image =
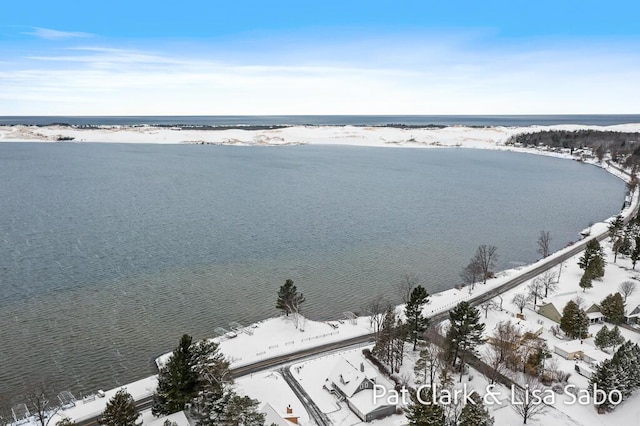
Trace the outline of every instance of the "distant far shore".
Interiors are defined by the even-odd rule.
[[[192,124],[176,125],[107,125],[85,124],[78,125],[63,123],[48,125],[0,125],[0,142],[63,142],[120,143],[193,144],[255,146],[314,145],[345,145],[379,147],[383,146],[406,147],[462,147],[492,149],[501,148],[513,135],[546,131],[575,131],[584,130],[640,133],[640,122],[605,126],[596,125],[562,124],[547,126],[461,126],[390,124],[370,126],[358,125],[230,125],[225,126]]]

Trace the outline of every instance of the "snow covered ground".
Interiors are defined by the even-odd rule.
[[[640,304],[640,270],[632,270],[631,259],[620,254],[614,264],[610,240],[607,239],[601,243],[604,249],[607,263],[604,277],[600,280],[594,280],[592,288],[584,291],[578,284],[583,272],[578,265],[578,260],[582,253],[569,259],[563,263],[557,291],[548,297],[538,301],[538,305],[553,303],[561,313],[567,302],[580,298],[582,307],[586,309],[593,304],[599,304],[607,295],[617,292],[620,284],[625,281],[630,280],[637,283],[637,291],[628,297],[626,305],[628,313]],[[525,292],[530,280],[520,286],[503,294],[503,310],[493,309],[488,311],[488,317],[484,319],[484,312],[480,313],[486,325],[486,335],[491,334],[498,322],[509,320],[531,329],[543,328],[542,336],[552,353],[555,346],[567,341],[553,335],[549,328],[558,324],[538,314],[531,302],[524,310],[524,321],[515,317],[520,310],[513,302],[513,298],[516,294]],[[620,424],[640,424],[640,393],[636,392],[611,413],[599,415],[592,405],[563,404],[569,398],[558,398],[555,408],[569,417],[579,424],[593,426]],[[579,389],[587,389],[588,379],[578,374],[574,369],[576,362],[567,360],[554,353],[551,358],[558,363],[559,369],[571,374],[568,381]],[[589,327],[589,333],[593,336],[576,343],[583,349],[607,356],[595,346],[594,336],[604,324],[596,324]],[[640,344],[640,333],[621,328],[622,335],[633,342]],[[556,418],[551,419],[547,413],[531,424],[549,424],[556,421]],[[581,360],[578,365],[587,365]],[[612,324],[606,324],[610,329]],[[556,273],[560,270],[555,268]]]
[[[183,130],[164,127],[144,126],[102,126],[90,129],[81,129],[64,126],[0,126],[0,141],[55,141],[61,138],[73,138],[77,142],[132,143],[150,143],[163,144],[196,143],[236,145],[283,145],[312,144],[335,145],[424,147],[442,146],[493,149],[500,147],[511,136],[515,134],[551,130],[577,130],[584,129],[632,132],[640,131],[640,123],[608,126],[567,125],[514,127],[476,127],[452,126],[441,128],[418,128],[406,129],[386,127],[334,126],[296,126],[278,129],[258,130],[231,129],[225,130]]]

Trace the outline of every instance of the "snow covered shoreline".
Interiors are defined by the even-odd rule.
[[[292,325],[290,319],[285,317],[273,317],[245,327],[251,330],[247,335],[241,331],[232,339],[222,336],[211,339],[220,345],[221,352],[230,360],[232,369],[268,359],[325,344],[362,336],[372,333],[369,316],[361,316],[351,323],[345,318],[322,322],[304,319],[306,332],[299,335],[297,328]],[[464,288],[453,288],[432,294],[430,303],[425,309],[425,314],[429,317],[448,310],[462,301],[469,300],[500,286],[516,276],[523,274],[545,263],[552,261],[573,249],[575,245],[571,244],[535,262],[498,272],[495,278],[488,280],[486,284],[477,286],[472,292]],[[493,149],[508,150],[567,159],[576,159],[576,156],[531,148],[516,148],[502,145]],[[585,163],[599,167],[624,181],[628,181],[628,176],[620,170],[605,163],[600,163],[594,160],[586,160]],[[589,230],[591,235],[598,235],[608,230],[608,221],[615,217],[615,215],[592,224]],[[631,216],[640,202],[640,193],[636,190],[631,199],[631,203],[621,213],[625,218]],[[172,352],[167,352],[156,359],[156,364],[160,369],[168,359]],[[401,311],[405,305],[397,305],[396,310]]]
[[[520,148],[504,145],[504,141],[510,136],[524,131],[567,130],[567,126],[508,128],[479,128],[457,127],[437,129],[363,128],[349,126],[339,127],[325,127],[314,126],[261,131],[225,130],[220,132],[240,132],[245,138],[250,136],[254,142],[218,143],[213,144],[251,146],[276,146],[296,144],[314,144],[347,145],[377,147],[450,147],[505,150],[571,159],[577,158],[568,154],[529,148]],[[224,336],[215,339],[220,345],[220,350],[231,362],[231,367],[236,368],[278,356],[329,343],[371,333],[368,317],[360,317],[352,323],[346,320],[320,322],[307,320],[302,333],[298,330],[284,316],[264,320],[246,327],[249,331],[230,338]],[[472,294],[466,289],[451,289],[431,295],[431,303],[425,308],[428,316],[445,311],[463,300],[467,300],[498,286],[510,279],[539,265],[542,260],[531,264],[503,271],[485,285],[477,286]],[[184,135],[188,131],[146,127],[138,134],[139,140],[122,140],[123,135],[136,134],[134,127],[114,131],[108,143],[189,143],[185,141],[173,141],[169,136],[175,134]],[[104,408],[107,398],[100,398],[66,411],[66,415],[76,419],[83,419],[99,414]],[[139,399],[148,398],[155,389],[157,377],[152,376],[125,386]],[[612,167],[590,160],[586,162],[603,168],[621,179],[626,178],[620,171]],[[89,132],[97,139],[88,142],[106,142],[100,139],[103,130],[89,130],[71,129],[64,127],[65,131]],[[54,138],[60,129],[52,127],[34,127],[35,131],[42,133],[45,129],[52,132],[47,138]],[[608,229],[606,223],[601,222],[591,226],[594,234]],[[0,141],[11,141],[6,132],[7,126],[0,126]],[[293,143],[295,134],[306,135],[306,143]],[[611,130],[622,126],[600,127],[596,126],[579,126],[579,128],[592,128]],[[548,260],[560,255],[572,247],[566,247],[549,256]],[[170,357],[168,353],[155,360],[160,366]],[[631,129],[627,125],[619,131],[640,131],[640,123]],[[636,193],[629,208],[624,211],[629,212],[639,201]],[[283,132],[290,129],[288,134],[274,138],[274,132]],[[159,142],[151,140],[159,135],[167,136]],[[35,142],[52,141],[52,139],[28,139]],[[108,398],[120,388],[115,388],[107,392]],[[209,130],[195,131],[206,134],[218,132]],[[401,137],[408,138],[398,142],[388,142]],[[62,136],[75,137],[65,132]],[[428,137],[435,138],[433,142],[428,142]]]
[[[511,135],[552,130],[589,130],[631,132],[640,132],[640,122],[609,126],[575,125],[568,124],[547,126],[505,127],[474,127],[458,126],[413,128],[348,126],[295,126],[282,128],[261,130],[227,129],[222,130],[184,129],[159,126],[97,126],[88,129],[70,126],[30,126],[24,125],[0,126],[0,142],[60,142],[121,143],[184,144],[198,144],[254,146],[317,145],[343,145],[377,147],[455,147],[497,149],[504,147],[504,143]]]

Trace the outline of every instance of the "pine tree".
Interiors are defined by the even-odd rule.
[[[610,235],[613,247],[614,255],[614,263],[616,262],[618,253],[622,246],[623,238],[622,231],[624,227],[624,223],[622,215],[617,215],[615,219],[610,223],[609,228]]]
[[[619,292],[614,294],[609,294],[606,298],[602,300],[600,306],[602,314],[611,322],[615,324],[619,324],[624,322],[624,303],[622,295]]]
[[[624,398],[630,396],[632,392],[640,386],[640,350],[637,345],[630,341],[626,341],[617,350],[612,359],[613,364],[620,370],[618,374],[623,384],[621,391]]]
[[[617,324],[610,332],[609,334],[610,346],[614,347],[617,346],[621,345],[625,342],[625,338],[622,335],[618,326]]]
[[[598,389],[603,391],[607,394],[614,390],[620,392],[623,400],[629,397],[640,385],[640,349],[637,344],[627,341],[620,346],[614,355],[612,359],[604,361],[597,367],[590,380],[589,385],[589,390],[593,395],[596,384]],[[596,406],[599,412],[607,412],[613,410],[615,406],[607,397],[604,402]]]
[[[594,279],[600,278],[604,276],[604,268],[605,264],[603,251],[599,243],[596,239],[592,239],[587,244],[583,256],[580,257],[578,264],[580,268],[587,271],[591,265],[591,277]]]
[[[160,370],[158,377],[158,385],[153,397],[152,413],[156,416],[170,414],[184,410],[186,404],[196,395],[198,382],[198,378],[196,372],[192,369],[194,360],[192,350],[192,337],[186,334],[182,336],[178,346],[169,358],[167,362]]]
[[[604,349],[608,347],[612,346],[611,337],[611,333],[607,327],[603,326],[598,332],[595,337],[594,342],[597,347],[601,349]]]
[[[633,269],[635,270],[636,264],[637,262],[640,258],[640,236],[636,236],[638,237],[635,237],[635,242],[634,247],[631,253],[631,257]]]
[[[229,390],[229,385],[233,383],[233,379],[229,370],[229,363],[222,354],[218,352],[218,345],[213,342],[204,340],[193,345],[193,359],[194,357],[193,370],[197,373],[198,379],[198,394],[191,400],[192,410],[191,415],[198,420],[198,424],[212,425],[217,424],[214,420],[220,418],[222,410],[221,405],[224,401],[225,396]]]
[[[283,311],[287,316],[291,313],[295,313],[296,309],[305,301],[304,296],[300,293],[298,293],[297,288],[294,284],[293,280],[287,279],[284,285],[281,286],[278,292],[278,295],[276,303],[276,308]]]
[[[601,251],[600,254],[593,258],[587,270],[591,272],[592,279],[598,279],[603,277],[605,273],[605,264],[604,255]]]
[[[569,301],[564,308],[560,323],[560,328],[564,331],[566,335],[573,339],[580,338],[586,338],[588,334],[589,321],[585,312],[573,301]]]
[[[461,362],[460,367],[460,380],[461,382],[464,369],[464,362],[467,351],[473,353],[477,345],[483,343],[482,336],[485,326],[480,320],[480,312],[466,301],[462,301],[453,309],[449,312],[450,320],[450,326],[447,332],[446,339],[448,344],[450,357],[454,366],[459,353]]]
[[[258,412],[259,401],[250,398],[246,396],[240,396],[230,389],[226,389],[221,395],[208,401],[208,410],[198,412],[194,415],[197,426],[263,426],[265,421],[265,417],[263,413]]]
[[[583,273],[583,275],[579,282],[579,286],[584,289],[583,290],[584,292],[588,288],[592,288],[592,283],[593,277],[592,279],[592,274],[589,268]]]
[[[410,426],[441,426],[445,424],[445,418],[444,411],[440,405],[429,403],[432,399],[432,393],[430,388],[422,388],[420,398],[412,393],[411,398],[411,402],[407,409],[406,416]]]
[[[594,393],[594,386],[597,386],[597,389],[601,390],[609,394],[610,391],[617,390],[622,392],[624,384],[619,375],[620,372],[612,360],[606,360],[599,364],[590,379],[588,388],[593,397]],[[602,413],[610,411],[615,407],[609,400],[608,398],[604,398],[603,402],[596,405],[598,412]]]
[[[410,298],[405,308],[405,314],[409,330],[410,336],[413,341],[413,350],[415,351],[419,336],[425,331],[428,325],[428,319],[422,316],[423,306],[429,302],[428,294],[424,287],[417,285],[411,293]]]
[[[142,422],[136,420],[140,417],[133,398],[124,388],[117,391],[113,398],[107,402],[105,409],[98,421],[99,424],[107,426],[138,426],[142,424]]]
[[[469,402],[463,407],[458,425],[459,426],[492,426],[495,418],[491,417],[487,409],[484,405],[482,399],[478,393],[473,392],[470,397],[475,402],[473,403]]]

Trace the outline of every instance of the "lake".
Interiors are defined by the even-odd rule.
[[[68,389],[77,395],[124,384],[150,374],[152,358],[174,348],[183,332],[198,338],[214,336],[214,328],[236,320],[245,324],[278,314],[274,307],[278,287],[289,277],[307,297],[303,312],[314,319],[332,319],[348,309],[357,312],[377,293],[385,293],[392,302],[399,302],[396,286],[406,273],[415,273],[430,293],[460,284],[459,274],[480,243],[498,246],[500,270],[538,259],[536,240],[541,229],[550,231],[554,251],[577,239],[582,228],[619,212],[625,193],[625,183],[598,168],[573,161],[519,153],[465,149],[408,149],[332,146],[242,147],[223,146],[47,143],[0,143],[0,393],[18,394],[23,383],[44,376],[59,390]]]

